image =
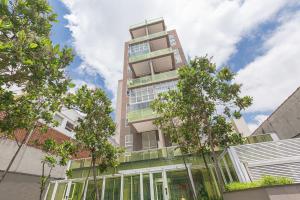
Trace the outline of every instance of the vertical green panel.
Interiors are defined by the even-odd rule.
[[[164,200],[163,193],[163,186],[162,173],[155,173],[154,175],[153,173],[154,183],[154,195],[156,200]]]
[[[81,200],[83,196],[84,188],[84,182],[73,182],[72,185],[70,192],[69,197],[70,200]]]
[[[149,174],[143,174],[143,192],[144,200],[151,200],[150,187],[150,183]]]
[[[94,182],[93,180],[89,180],[88,183],[88,185],[86,195],[86,200],[92,200],[96,199],[95,196],[96,195],[94,186]],[[102,190],[102,185],[103,181],[104,180],[101,179],[97,180],[97,185],[99,193],[99,196],[101,196]]]
[[[124,179],[123,197],[123,200],[136,200],[140,199],[140,176],[138,175],[134,175],[136,176],[125,176]]]
[[[65,191],[66,193],[67,183],[59,183],[57,189],[55,196],[55,200],[62,200],[64,197]]]
[[[187,199],[185,200],[193,199],[193,193],[191,185],[189,181],[189,177],[187,173],[187,171],[173,171],[171,172],[167,172],[167,176],[168,184],[169,189],[170,199]]]
[[[51,200],[52,195],[55,184],[56,183],[50,183],[50,185],[46,196],[46,200]]]
[[[120,198],[120,190],[121,178],[119,177],[115,178],[110,178],[106,179],[105,185],[105,189],[104,198],[106,200],[119,200]]]

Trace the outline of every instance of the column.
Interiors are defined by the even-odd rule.
[[[159,129],[158,128],[158,133],[159,139],[158,144],[158,148],[162,148],[165,147],[165,143],[164,136],[161,130]]]
[[[149,174],[150,188],[151,200],[154,200],[154,186],[153,175],[154,174],[150,173]]]

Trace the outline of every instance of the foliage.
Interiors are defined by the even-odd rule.
[[[51,24],[56,21],[56,16],[49,5],[47,0],[10,0],[6,1],[1,1],[0,10],[0,113],[4,115],[0,121],[0,132],[9,138],[15,138],[14,134],[17,129],[23,129],[25,132],[25,136],[18,149],[8,166],[0,181],[2,181],[17,155],[21,149],[22,145],[28,141],[34,129],[38,128],[40,131],[45,132],[49,123],[54,123],[53,117],[54,113],[60,110],[62,105],[64,95],[67,91],[70,84],[69,78],[65,76],[65,68],[73,60],[72,50],[69,48],[60,48],[59,45],[53,45],[50,39]],[[36,123],[39,119],[44,123]]]
[[[96,164],[98,165],[98,169],[102,172],[111,166],[114,167],[118,164],[117,161],[117,157],[119,153],[119,149],[115,148],[109,141],[109,138],[114,135],[115,131],[115,124],[112,119],[110,115],[112,111],[111,102],[104,92],[104,91],[98,88],[94,89],[88,89],[86,84],[77,90],[75,94],[70,94],[67,99],[68,106],[79,111],[85,115],[84,117],[78,120],[78,124],[75,128],[76,135],[75,136],[77,141],[81,144],[83,149],[88,150],[92,159],[94,182],[96,182]],[[99,199],[99,195],[98,188],[95,188],[96,194],[96,199]]]
[[[227,191],[243,190],[245,189],[261,187],[266,186],[278,185],[282,185],[293,184],[294,182],[294,180],[290,178],[286,177],[278,176],[263,176],[262,178],[256,181],[243,183],[239,182],[233,182],[231,183],[226,185],[225,187]]]
[[[71,156],[75,154],[76,150],[76,147],[72,142],[68,141],[64,141],[64,142],[60,144],[55,141],[55,140],[51,139],[47,139],[41,145],[42,149],[46,154],[42,160],[41,162],[42,164],[42,172],[40,180],[40,199],[42,199],[43,193],[48,182],[51,177],[51,175],[52,169],[58,165],[61,166],[66,166],[68,161],[71,157]],[[48,166],[49,170],[48,175],[46,175],[45,168],[46,170],[45,166]]]
[[[212,152],[214,163],[217,170],[218,183],[222,186],[222,182],[217,160],[215,149],[219,147],[226,147],[229,145],[242,143],[243,139],[238,134],[233,133],[231,124],[229,119],[232,117],[239,118],[241,115],[241,111],[250,106],[252,102],[252,98],[248,96],[241,96],[240,91],[241,85],[233,82],[235,74],[227,67],[221,67],[217,69],[215,64],[207,57],[195,58],[189,65],[178,68],[179,79],[176,90],[171,90],[165,93],[160,94],[158,98],[151,105],[153,109],[160,117],[156,119],[154,123],[161,129],[164,134],[168,135],[172,142],[178,144],[181,149],[186,153],[193,151],[198,151],[202,152],[208,149]]]

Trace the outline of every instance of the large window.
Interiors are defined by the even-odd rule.
[[[175,36],[170,34],[169,37],[169,41],[171,46],[175,46],[176,44],[176,40]]]
[[[149,132],[143,132],[142,135],[142,146],[143,150],[152,149],[157,148],[157,132],[155,131],[151,131]]]
[[[169,90],[175,89],[177,84],[177,80],[173,81],[165,82],[149,86],[129,90],[129,111],[132,111],[146,108],[150,106],[150,102],[160,93],[165,92]]]
[[[181,56],[178,49],[175,49],[174,54],[175,59],[175,63],[177,64],[182,62]]]
[[[129,46],[129,56],[132,56],[144,54],[150,52],[149,44],[145,42],[143,43],[142,43],[134,45]]]

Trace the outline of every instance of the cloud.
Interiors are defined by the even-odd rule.
[[[246,1],[238,0],[234,1],[218,0],[191,0],[187,1],[177,0],[154,0],[150,1],[144,0],[116,1],[118,0],[103,1],[97,0],[64,0],[65,4],[70,11],[65,17],[68,21],[68,26],[72,34],[74,48],[83,61],[86,67],[95,70],[104,78],[105,86],[116,95],[118,79],[122,79],[124,42],[130,39],[128,31],[128,27],[145,19],[160,17],[164,17],[169,30],[176,28],[183,46],[188,55],[193,56],[201,56],[207,54],[214,57],[214,59],[219,65],[223,64],[228,60],[230,56],[236,52],[236,44],[260,24],[274,17],[277,12],[287,4],[287,0],[258,0]]]
[[[300,61],[299,57],[300,53],[300,13],[294,13],[296,14],[286,16],[280,20],[281,25],[274,31],[264,43],[263,46],[265,53],[256,59],[238,72],[236,81],[243,83],[242,89],[243,93],[251,96],[254,98],[254,102],[248,111],[251,112],[271,112],[276,108],[295,90],[300,86]]]
[[[251,132],[254,132],[260,124],[268,118],[268,115],[260,114],[255,116],[253,121],[251,122],[253,123],[249,123],[248,126]]]

